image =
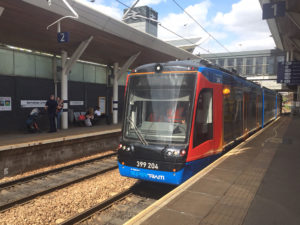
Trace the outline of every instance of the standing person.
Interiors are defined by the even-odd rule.
[[[49,132],[56,132],[55,118],[56,110],[58,105],[53,94],[51,94],[49,100],[48,99],[45,105],[45,109],[48,113],[49,121],[50,125],[50,129]]]
[[[61,115],[63,107],[63,100],[59,97],[56,98],[57,104],[57,108],[56,112],[57,120],[57,129],[61,129]]]

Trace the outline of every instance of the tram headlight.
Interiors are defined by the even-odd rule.
[[[163,66],[160,64],[156,64],[155,67],[155,72],[159,73],[163,70]]]
[[[180,149],[182,150],[176,149],[167,149],[165,152],[165,156],[170,157],[182,157],[186,155],[186,149]]]
[[[169,157],[175,156],[179,156],[180,152],[179,150],[175,149],[169,149],[166,151],[166,155]]]

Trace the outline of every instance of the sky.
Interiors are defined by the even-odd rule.
[[[268,27],[266,21],[262,20],[262,11],[258,0],[175,0],[179,5],[183,8],[207,31],[218,41],[216,41],[208,34],[196,23],[190,18],[175,4],[173,0],[140,0],[137,6],[147,5],[158,12],[158,19],[161,24],[176,33],[186,38],[197,37],[201,37],[198,48],[195,49],[194,53],[206,54],[207,53],[231,52],[242,51],[268,49],[272,49],[276,47]],[[100,11],[118,20],[122,18],[123,11],[126,7],[116,0],[95,0],[92,7],[97,7]],[[160,26],[158,28],[158,38],[165,40],[171,40],[180,38]],[[127,5],[132,5],[135,0],[118,0]],[[217,43],[220,42],[225,48]],[[91,0],[80,0],[88,2]]]

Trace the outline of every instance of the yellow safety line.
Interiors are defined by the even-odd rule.
[[[198,180],[203,177],[220,164],[226,159],[231,156],[230,154],[226,154],[221,157],[205,168],[192,177],[182,184],[155,202],[144,210],[128,221],[123,225],[136,225],[140,224],[145,221],[151,216],[166,205],[176,197],[192,185]],[[235,149],[243,147],[246,144],[254,138],[260,134],[267,128],[270,126],[266,126],[256,133],[254,134],[245,141],[234,148]],[[271,123],[268,125],[270,125],[276,122],[279,118],[279,117]]]

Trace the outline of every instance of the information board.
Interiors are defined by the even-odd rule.
[[[106,114],[106,97],[98,97],[98,105],[100,108],[101,115],[104,114]]]
[[[21,100],[21,107],[24,108],[37,108],[35,107],[40,108],[45,107],[45,105],[47,101],[48,100]]]
[[[84,101],[70,101],[70,105],[73,106],[80,106],[84,105]]]
[[[0,97],[0,111],[11,111],[12,109],[12,104],[11,97]]]
[[[298,61],[291,61],[293,62],[278,63],[277,78],[277,83],[294,84],[300,84],[300,62]]]

